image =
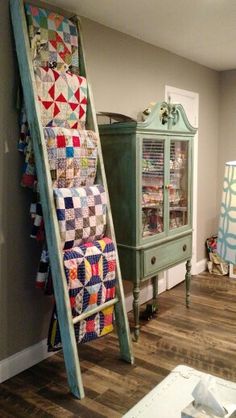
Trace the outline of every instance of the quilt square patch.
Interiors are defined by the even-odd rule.
[[[93,185],[96,177],[97,159],[97,144],[98,140],[96,134],[92,131],[71,129],[56,127],[46,127],[44,130],[44,135],[46,143],[50,170],[54,188],[67,188]]]
[[[25,4],[26,15],[27,19],[33,64],[36,67],[50,66],[59,70],[69,70],[78,74],[79,70],[78,47],[78,34],[76,25],[72,21],[65,17],[45,9],[40,8],[29,4]]]
[[[58,188],[54,189],[54,193],[56,209],[62,243],[64,249],[69,249],[84,242],[91,242],[102,238],[105,234],[106,222],[106,213],[107,205],[106,194],[103,185],[93,185],[93,186],[74,188]],[[99,200],[99,204],[95,202]]]
[[[73,318],[84,312],[88,312],[95,307],[99,306],[115,297],[116,272],[116,260],[114,244],[110,238],[105,237],[101,240],[95,241],[92,243],[86,243],[68,250],[64,251],[64,265],[70,300]],[[76,339],[78,343],[83,343],[105,335],[113,330],[113,318],[114,306],[104,309],[96,314],[90,316],[78,323],[74,326]],[[49,350],[54,350],[61,347],[61,340],[59,327],[56,310],[54,309],[49,331],[48,340]]]
[[[86,121],[87,97],[87,83],[86,78],[78,76],[69,72],[60,72],[54,69],[46,67],[42,68],[37,68],[35,74],[38,97],[40,107],[42,126],[59,126],[76,129],[80,128],[83,129]]]

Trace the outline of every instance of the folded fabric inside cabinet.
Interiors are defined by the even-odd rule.
[[[47,127],[43,129],[48,153],[49,165],[53,183],[53,187],[64,188],[87,186],[94,184],[96,174],[97,162],[97,136],[94,131],[69,129],[60,127]]]
[[[99,306],[115,297],[116,272],[116,260],[114,244],[110,238],[105,237],[101,240],[95,241],[92,243],[86,243],[68,250],[64,251],[64,265],[72,313],[73,318],[84,312],[88,312],[95,307]],[[114,307],[112,306],[92,315],[78,323],[74,327],[77,342],[81,343],[95,339],[108,333],[113,330],[113,315]],[[48,341],[49,350],[53,350],[61,348],[61,339],[56,309],[54,308],[49,330]]]
[[[107,203],[106,194],[103,185],[93,185],[93,186],[74,188],[58,188],[54,189],[54,193],[56,209],[62,243],[64,249],[69,249],[84,242],[91,242],[95,240],[100,239],[104,236],[106,227],[106,215]]]
[[[47,67],[38,67],[36,70],[35,75],[38,97],[41,113],[42,126],[62,126],[67,128],[84,129],[86,120],[87,98],[87,83],[86,78],[77,75],[70,72],[60,72],[54,69]]]
[[[76,25],[69,19],[56,13],[28,4],[25,5],[32,56],[33,65],[36,67],[41,66],[45,66],[49,64],[59,70],[69,68],[72,72],[77,73],[79,68],[78,51],[78,33]]]

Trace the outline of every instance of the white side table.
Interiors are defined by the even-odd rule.
[[[181,418],[181,411],[194,400],[191,394],[194,388],[202,377],[206,374],[184,365],[179,365],[159,384],[122,417],[125,418]],[[224,405],[236,403],[236,383],[231,382],[220,378],[215,377],[217,389]]]

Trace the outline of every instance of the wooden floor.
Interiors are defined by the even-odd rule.
[[[99,341],[80,346],[79,352],[86,397],[81,402],[69,394],[62,353],[57,354],[0,385],[0,417],[41,417],[84,417],[88,418],[113,417],[120,417],[136,403],[166,376],[177,365],[184,364],[236,382],[236,281],[227,277],[212,276],[204,273],[192,279],[191,308],[187,310],[184,305],[185,296],[184,283],[164,293],[159,296],[159,314],[157,318],[147,322],[142,322],[140,342],[134,343],[135,365],[131,366],[119,360],[118,340],[115,333],[105,337]],[[130,321],[132,327],[132,315]]]

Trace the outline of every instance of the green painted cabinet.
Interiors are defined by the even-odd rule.
[[[136,340],[139,334],[139,302],[140,282],[147,279],[157,277],[158,272],[165,270],[181,262],[186,261],[186,285],[187,292],[186,303],[189,304],[189,295],[192,246],[192,202],[193,138],[197,130],[191,126],[181,105],[173,105],[164,102],[155,105],[144,122],[128,121],[99,125],[100,134],[116,236],[123,279],[133,281],[135,332]],[[154,289],[154,299],[157,295],[157,280],[153,279]]]

